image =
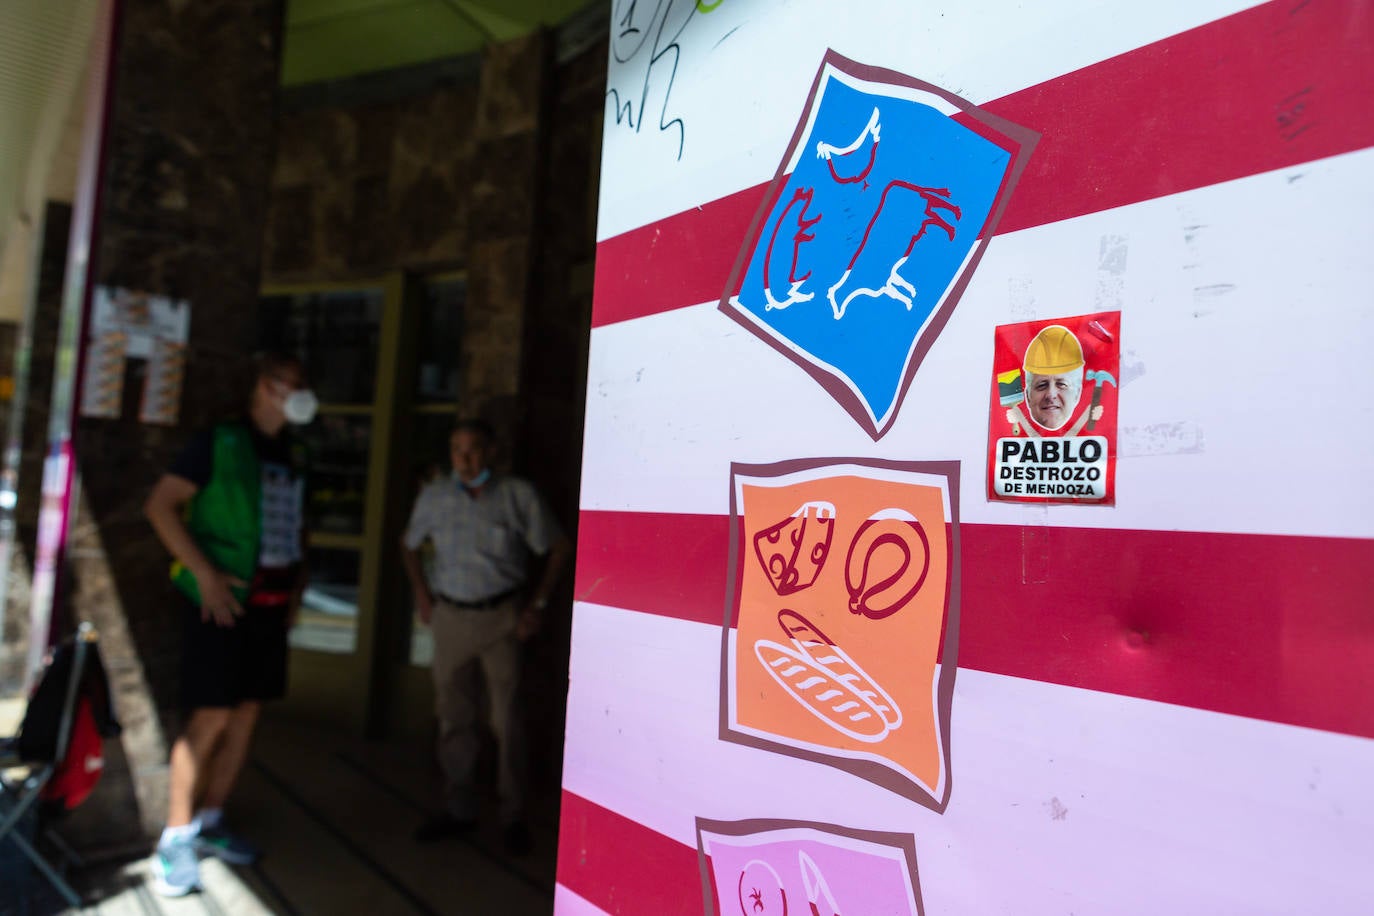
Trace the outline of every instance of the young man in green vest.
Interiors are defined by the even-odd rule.
[[[194,437],[154,488],[145,505],[145,514],[173,559],[172,578],[184,601],[182,704],[185,716],[183,730],[171,749],[168,821],[152,861],[156,887],[165,896],[180,896],[200,887],[198,856],[216,855],[234,864],[250,864],[258,853],[251,844],[229,832],[222,822],[222,810],[244,762],[262,702],[285,695],[287,639],[305,585],[303,519],[304,500],[303,453],[286,429],[287,423],[309,423],[317,405],[305,385],[302,365],[292,357],[268,356],[259,361],[247,417],[208,429]]]

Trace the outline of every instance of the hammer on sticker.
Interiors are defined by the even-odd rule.
[[[1094,383],[1094,389],[1089,411],[1089,420],[1085,429],[1091,431],[1094,427],[1097,420],[1095,413],[1101,402],[1104,384],[1109,384],[1114,387],[1118,387],[1117,381],[1111,373],[1106,370],[1090,370],[1085,375],[1085,379]]]

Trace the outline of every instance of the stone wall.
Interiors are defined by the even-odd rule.
[[[384,85],[367,101],[283,112],[264,257],[267,282],[326,282],[373,276],[398,269],[422,273],[459,268],[468,274],[460,364],[460,412],[488,417],[497,426],[513,467],[538,485],[571,535],[575,534],[592,289],[601,128],[608,46],[603,38],[561,63],[554,60],[555,36],[540,33],[488,48],[469,76],[423,92],[387,99]],[[545,633],[529,647],[528,683],[537,776],[557,781],[561,755],[572,581],[570,572]]]
[[[140,512],[151,486],[189,433],[241,405],[249,376],[248,358],[254,345],[260,250],[271,168],[283,0],[123,0],[115,56],[114,94],[109,119],[104,182],[97,220],[93,281],[187,299],[192,305],[188,371],[179,426],[166,428],[141,424],[136,416],[143,366],[130,364],[123,417],[117,420],[81,420],[75,435],[82,498],[69,538],[70,597],[77,616],[97,623],[125,731],[120,749],[128,765],[108,774],[97,796],[81,808],[72,832],[94,847],[132,842],[159,829],[165,817],[167,741],[179,726],[177,711],[180,622],[167,578],[168,557]]]
[[[551,61],[551,36],[540,34],[489,47],[469,79],[397,99],[282,112],[264,252],[264,283],[322,283],[374,276],[397,269],[418,273],[464,268],[468,277],[461,362],[463,412],[488,416],[501,427],[516,467],[542,484],[564,519],[575,519],[593,270],[600,144],[607,46],[603,39],[562,64]]]
[[[457,266],[466,260],[471,181],[470,164],[477,141],[472,128],[477,113],[476,81],[405,99],[342,107],[283,112],[264,248],[264,276],[269,282],[312,281],[367,276],[399,268],[422,270]]]
[[[496,426],[503,441],[510,443],[526,406],[521,389],[524,333],[535,286],[536,260],[542,238],[538,219],[542,209],[539,178],[547,131],[546,94],[550,69],[548,33],[540,32],[523,39],[489,47],[484,54],[477,117],[473,126],[478,142],[472,162],[471,207],[467,258],[468,288],[460,361],[462,413],[484,416]]]
[[[545,152],[539,170],[539,213],[530,295],[523,323],[519,382],[520,424],[515,433],[516,470],[536,483],[574,540],[579,508],[583,427],[594,269],[602,123],[608,49],[603,40],[557,68],[546,102]],[[530,734],[534,777],[556,787],[561,774],[573,586],[570,570],[557,600],[552,601],[544,634],[529,646],[528,689],[542,701],[531,704]]]
[[[562,64],[551,62],[551,36],[542,34],[489,47],[469,78],[401,98],[285,111],[281,116],[264,251],[264,282],[278,284],[344,281],[400,269],[420,273],[466,268],[469,286],[464,316],[463,390],[468,412],[494,415],[515,440],[516,464],[531,472],[553,429],[560,447],[580,443],[582,390],[590,317],[601,131],[607,46],[603,39]],[[576,510],[577,458],[546,475],[562,509]],[[519,413],[521,423],[509,422],[509,411]]]

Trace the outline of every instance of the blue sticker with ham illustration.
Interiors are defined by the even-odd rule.
[[[741,255],[720,308],[814,376],[876,441],[890,428],[917,367],[947,319],[982,253],[1037,135],[978,109],[944,90],[894,72],[858,65],[830,51],[822,65],[797,130],[742,247]]]

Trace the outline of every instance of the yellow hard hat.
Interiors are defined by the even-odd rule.
[[[1041,330],[1032,341],[1026,351],[1024,366],[1026,372],[1038,375],[1058,375],[1084,367],[1084,359],[1081,347],[1076,337],[1067,329],[1058,325],[1051,325]]]

